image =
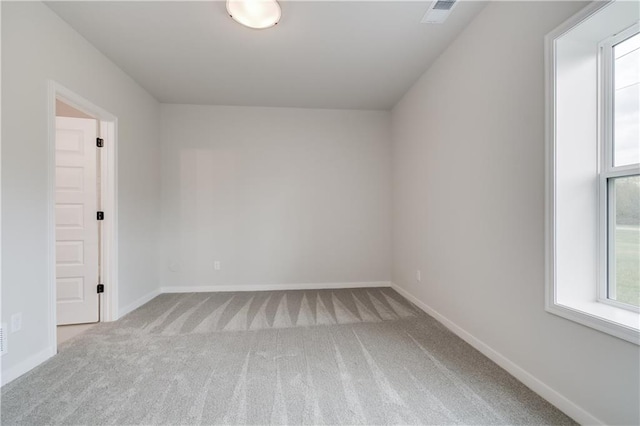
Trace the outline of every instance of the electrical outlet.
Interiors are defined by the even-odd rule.
[[[417,282],[421,282],[421,272],[422,271],[418,270],[416,272],[416,280]]]
[[[11,332],[14,333],[20,330],[21,329],[22,319],[22,314],[20,313],[16,313],[11,316]]]
[[[221,265],[220,261],[214,261],[214,270],[219,270],[221,269]]]

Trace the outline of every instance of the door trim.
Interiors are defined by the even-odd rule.
[[[55,159],[56,127],[56,98],[94,118],[100,123],[99,136],[104,142],[100,158],[101,173],[100,180],[100,195],[101,210],[105,212],[105,218],[102,222],[101,235],[101,267],[100,274],[105,285],[105,292],[99,295],[99,317],[101,322],[118,320],[118,285],[117,262],[118,258],[117,211],[117,117],[56,82],[49,79],[48,84],[48,207],[47,211],[48,217],[47,231],[48,235],[48,288],[49,310],[48,314],[49,341],[52,348],[57,348],[56,258],[55,216]]]

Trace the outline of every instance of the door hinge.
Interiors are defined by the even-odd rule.
[[[104,284],[98,284],[97,287],[97,293],[104,293]]]
[[[96,142],[97,147],[102,148],[104,145],[104,140],[102,138],[98,138],[97,137]]]
[[[100,221],[104,220],[104,212],[102,211],[98,211],[97,214],[97,220]]]

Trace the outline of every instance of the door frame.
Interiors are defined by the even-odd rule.
[[[55,193],[56,99],[61,101],[96,119],[100,123],[98,135],[104,142],[100,157],[100,198],[101,210],[106,213],[101,225],[100,256],[100,273],[105,289],[99,296],[99,322],[114,321],[118,319],[118,274],[117,262],[118,258],[117,211],[117,117],[53,80],[48,80],[48,87],[48,226],[48,262],[49,338],[52,348],[57,348],[56,248],[55,223]]]

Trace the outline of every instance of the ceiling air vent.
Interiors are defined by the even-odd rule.
[[[457,0],[437,0],[431,4],[421,21],[421,23],[437,24],[442,23],[445,21],[457,3]]]

